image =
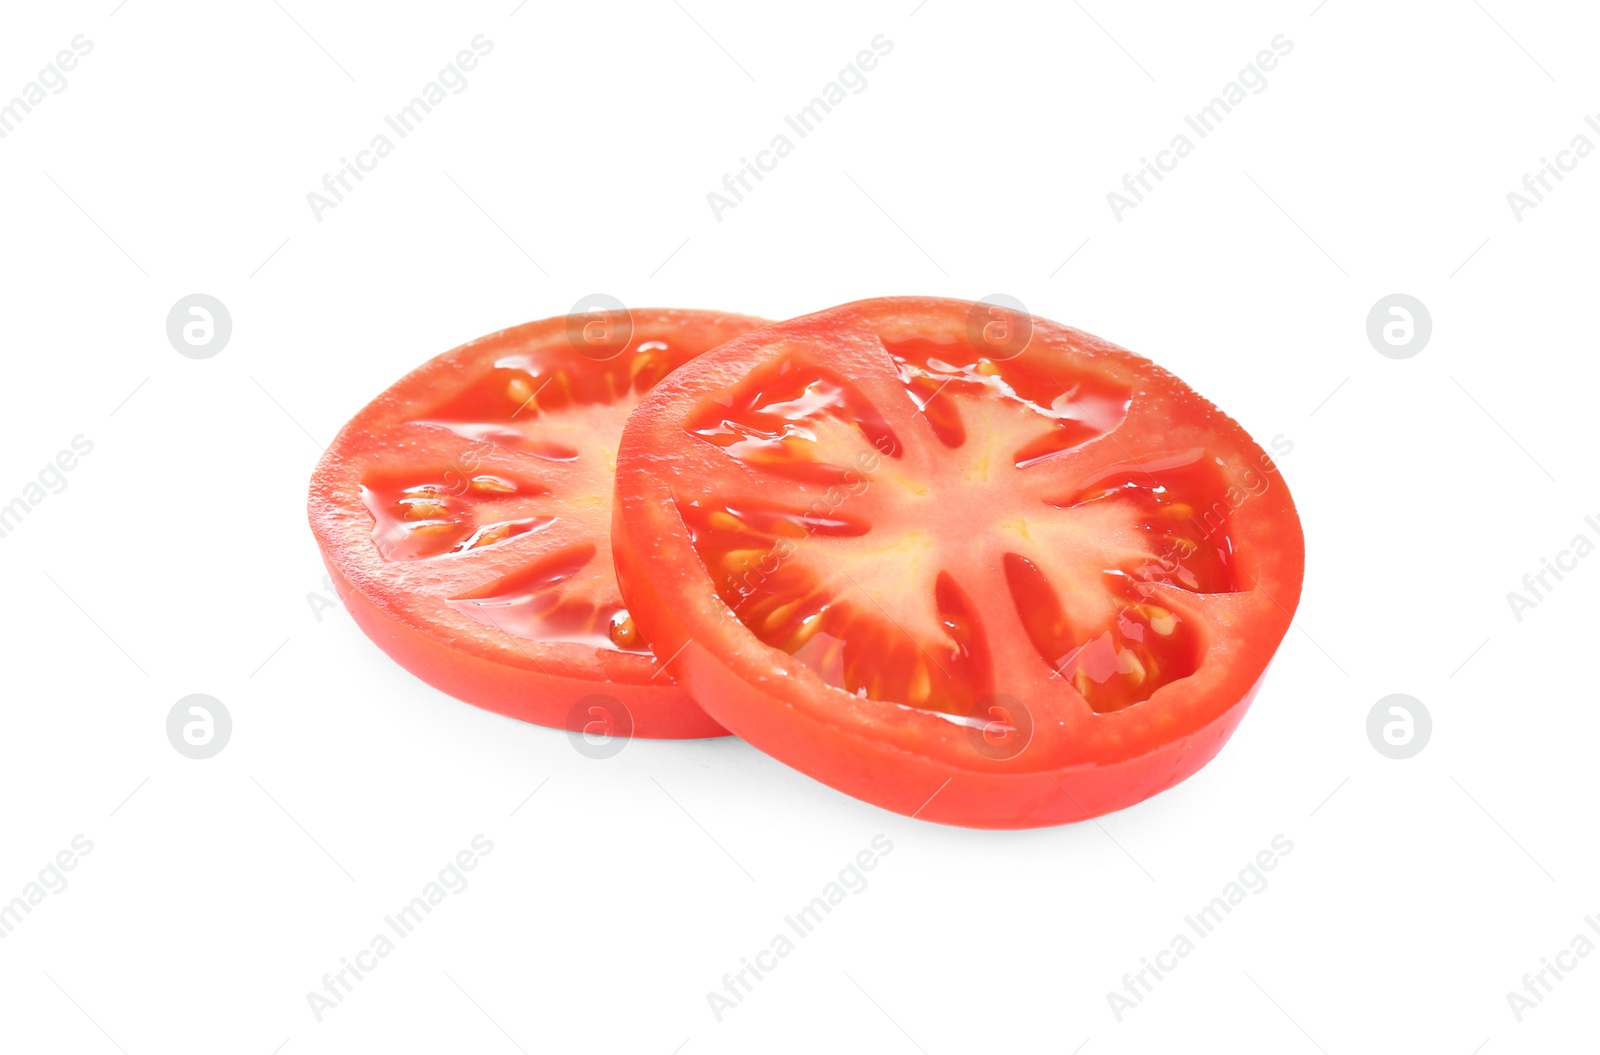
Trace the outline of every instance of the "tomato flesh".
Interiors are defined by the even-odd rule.
[[[574,339],[584,321],[559,317],[506,330],[441,355],[390,388],[346,425],[325,455],[312,481],[308,513],[324,557],[359,625],[391,656],[426,681],[471,703],[540,724],[577,729],[590,718],[577,702],[602,691],[628,712],[634,736],[711,737],[725,732],[690,700],[661,667],[635,627],[615,580],[609,530],[617,443],[630,411],[662,378],[697,355],[763,323],[747,317],[687,311],[635,310],[626,319],[627,340],[596,348]]]
[[[1304,555],[1297,515],[1275,464],[1236,424],[1155,365],[1080,332],[1035,318],[1021,354],[974,339],[967,302],[898,298],[847,305],[740,338],[668,379],[629,419],[620,453],[613,532],[623,590],[644,635],[673,660],[672,671],[715,719],[779,759],[877,805],[951,823],[1011,828],[1074,820],[1133,803],[1189,775],[1222,746],[1287,627],[1298,596]]]

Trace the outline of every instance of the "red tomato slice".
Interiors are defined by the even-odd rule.
[[[559,317],[503,330],[438,356],[388,389],[346,425],[322,458],[311,482],[308,513],[325,561],[355,622],[392,658],[427,682],[472,704],[538,724],[581,730],[598,720],[624,735],[677,738],[725,735],[664,672],[638,634],[620,596],[611,559],[609,528],[616,449],[626,417],[648,390],[670,371],[710,348],[764,324],[749,317],[688,311],[626,310],[589,316]]]
[[[613,536],[623,593],[641,629],[707,713],[763,751],[840,790],[897,812],[969,827],[1026,827],[1080,820],[1133,804],[1186,778],[1214,756],[1240,720],[1298,605],[1304,542],[1290,493],[1271,458],[1234,422],[1164,369],[1082,332],[986,304],[898,297],[842,306],[741,337],[670,377],[629,418],[619,455]]]

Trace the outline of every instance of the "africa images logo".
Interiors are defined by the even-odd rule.
[[[870,39],[871,50],[863,49],[809,103],[794,114],[784,116],[785,125],[801,140],[810,135],[836,107],[842,104],[850,94],[860,95],[868,86],[867,71],[871,71],[894,49],[894,42],[882,33]],[[720,223],[724,213],[735,208],[754,188],[751,179],[758,183],[795,149],[795,142],[783,131],[771,138],[768,147],[756,152],[755,159],[741,158],[739,168],[733,173],[724,175],[720,190],[708,191],[706,198],[715,219]]]
[[[1549,596],[1564,579],[1564,573],[1572,573],[1578,570],[1580,561],[1595,551],[1597,545],[1585,532],[1579,532],[1573,536],[1568,546],[1556,552],[1554,559],[1541,556],[1541,565],[1538,571],[1525,574],[1521,581],[1524,593],[1514,589],[1507,592],[1506,599],[1516,622],[1522,622],[1525,612],[1535,608]],[[1600,538],[1600,519],[1593,515],[1585,517],[1584,524]]]
[[[787,930],[774,934],[767,946],[750,957],[741,958],[740,970],[723,974],[721,991],[711,990],[706,993],[706,1001],[715,1020],[720,1023],[728,1013],[737,1008],[797,947],[796,939],[804,939],[813,934],[823,919],[852,894],[858,895],[868,887],[867,872],[874,870],[894,849],[893,841],[881,833],[870,839],[870,848],[864,848],[838,872],[836,879],[826,883],[819,894],[793,914],[783,917]]]
[[[75,70],[81,58],[85,57],[93,51],[94,43],[83,34],[77,34],[70,42],[70,49],[63,49],[36,75],[35,79],[25,84],[18,94],[7,102],[0,103],[0,139],[4,139],[20,125],[26,116],[47,99],[46,91],[53,95],[60,95],[68,86],[67,72]]]
[[[399,140],[405,139],[440,105],[451,95],[460,95],[469,85],[467,72],[475,70],[480,61],[494,50],[494,42],[481,33],[470,40],[470,49],[461,49],[452,60],[405,105],[392,114],[385,114],[383,120]],[[339,168],[323,177],[321,191],[313,190],[307,193],[306,200],[315,220],[320,223],[324,213],[335,209],[354,189],[353,179],[359,185],[395,148],[395,142],[383,131],[370,139],[368,147],[356,152],[355,161],[341,157]]]
[[[1572,137],[1568,147],[1556,152],[1554,161],[1547,157],[1540,158],[1540,166],[1531,173],[1524,174],[1520,189],[1507,192],[1506,199],[1515,220],[1519,223],[1523,222],[1526,214],[1545,201],[1547,196],[1595,150],[1595,144],[1587,133],[1581,132]],[[1600,136],[1600,115],[1584,115],[1584,122],[1588,129]]]
[[[32,510],[40,505],[51,495],[59,495],[67,488],[69,480],[66,474],[77,468],[81,459],[93,451],[95,445],[85,434],[79,434],[71,439],[70,450],[62,449],[42,467],[34,481],[30,481],[23,486],[20,495],[8,501],[0,497],[0,539],[13,533]]]
[[[1269,85],[1268,72],[1275,70],[1279,62],[1294,50],[1294,42],[1282,33],[1271,38],[1270,49],[1262,49],[1215,97],[1194,113],[1183,115],[1184,124],[1201,141],[1213,133],[1233,111],[1251,95],[1260,95]],[[1196,141],[1180,130],[1171,140],[1167,148],[1156,152],[1155,159],[1141,158],[1139,168],[1123,177],[1121,189],[1107,192],[1106,199],[1115,220],[1121,223],[1125,213],[1136,208],[1196,147]]]

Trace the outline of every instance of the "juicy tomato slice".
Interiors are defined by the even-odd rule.
[[[1080,820],[1135,803],[1186,778],[1215,755],[1241,718],[1299,602],[1304,546],[1296,510],[1276,464],[1236,423],[1159,366],[1075,329],[984,304],[894,297],[845,305],[741,337],[669,378],[629,418],[619,455],[613,535],[623,593],[640,628],[707,713],[763,751],[836,788],[891,810],[949,824],[1022,828]]]
[[[597,721],[614,732],[669,738],[725,735],[665,672],[635,628],[614,577],[609,531],[616,450],[628,412],[669,372],[709,349],[765,323],[749,317],[691,311],[623,310],[539,321],[492,334],[439,356],[393,385],[347,424],[326,452],[311,481],[308,513],[323,556],[348,609],[368,636],[406,669],[459,699],[530,722],[572,729],[592,728]]]

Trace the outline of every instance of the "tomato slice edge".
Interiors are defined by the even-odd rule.
[[[774,348],[807,341],[848,353],[879,349],[886,329],[947,333],[962,326],[973,304],[929,298],[892,298],[845,305],[735,340],[659,386],[630,419],[620,451],[613,528],[623,589],[644,629],[667,652],[682,650],[672,669],[722,724],[805,771],[820,768],[818,761],[786,757],[778,730],[764,729],[759,707],[804,718],[841,736],[839,750],[878,741],[937,770],[1013,778],[1135,763],[1169,744],[1203,737],[1250,697],[1293,616],[1303,571],[1303,540],[1288,488],[1278,476],[1234,511],[1233,533],[1255,561],[1248,587],[1209,598],[1203,661],[1195,673],[1163,686],[1143,702],[1107,713],[1033,711],[1034,724],[1066,729],[1066,735],[1044,736],[1048,750],[1024,752],[1002,765],[970,748],[971,726],[897,703],[862,698],[822,682],[811,670],[759,641],[735,620],[727,603],[706,586],[709,572],[686,537],[688,527],[674,502],[673,483],[679,457],[656,445],[660,437],[679,437],[686,410],[707,393],[733,388],[770,359]],[[1033,340],[1061,355],[1110,366],[1144,396],[1154,391],[1189,413],[1188,435],[1234,455],[1228,473],[1239,474],[1251,460],[1271,461],[1241,427],[1170,374],[1146,360],[1069,327],[1033,318]],[[742,684],[762,700],[741,699],[735,687]]]
[[[533,544],[557,551],[582,546],[582,536],[539,538],[540,521],[566,517],[597,551],[591,575],[610,576],[609,474],[586,521],[558,507],[555,517],[512,516],[504,519],[522,530],[502,531],[491,511],[498,501],[560,503],[560,494],[534,479],[543,473],[573,475],[572,464],[549,460],[550,451],[512,450],[504,437],[474,437],[468,422],[428,423],[428,419],[510,359],[535,355],[541,363],[561,363],[591,380],[614,363],[640,363],[654,341],[666,346],[665,356],[694,355],[765,324],[765,320],[725,313],[669,309],[633,309],[627,314],[632,336],[619,354],[590,357],[571,351],[571,318],[559,316],[498,331],[436,356],[385,389],[346,424],[319,462],[309,486],[308,517],[326,563],[359,626],[393,658],[431,684],[474,704],[541,724],[571,728],[568,697],[581,688],[614,694],[632,714],[635,736],[676,738],[726,735],[678,686],[638,638],[633,651],[584,644],[584,640],[529,640],[498,629],[493,610],[485,620],[464,609],[487,609],[471,599],[529,562]],[[375,534],[384,534],[372,507],[397,498],[395,521],[408,540],[418,535],[409,513],[456,507],[422,528],[445,531],[445,546],[384,554]],[[400,474],[447,471],[452,487],[408,496],[400,484],[377,500],[367,492],[386,466]],[[546,427],[541,422],[523,432],[536,438]],[[463,451],[476,451],[469,466],[457,459]],[[620,417],[610,444],[620,442]]]

